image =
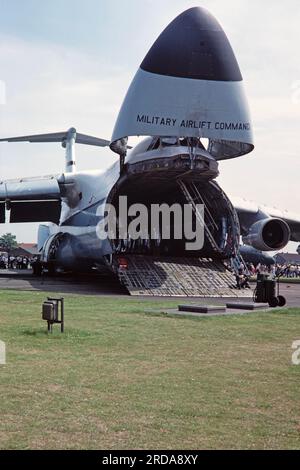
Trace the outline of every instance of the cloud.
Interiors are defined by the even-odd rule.
[[[6,104],[0,107],[0,136],[22,135],[65,130],[74,125],[80,132],[110,139],[115,119],[131,78],[127,72],[93,59],[69,48],[50,45],[45,43],[41,45],[12,37],[1,37],[0,38],[0,62],[1,78],[6,85],[7,95]],[[4,144],[0,145],[0,174],[2,179],[50,174],[58,174],[64,170],[64,150],[57,144]],[[109,149],[89,148],[77,145],[78,169],[106,168],[117,159]],[[1,232],[14,231],[22,241],[34,241],[37,224],[27,224],[22,226],[12,225],[1,226]]]
[[[0,41],[0,69],[3,73],[7,91],[7,104],[0,109],[0,128],[1,136],[18,135],[65,130],[72,126],[77,127],[79,131],[110,139],[117,113],[131,77],[116,67],[108,66],[100,61],[97,63],[92,59],[70,49],[44,44],[40,45],[14,38],[2,37]],[[52,172],[58,173],[62,167],[63,155],[58,145],[45,145],[21,144],[8,146],[5,144],[0,146],[0,162],[1,178],[21,176],[32,176]],[[103,157],[96,160],[88,158],[78,163],[81,168],[96,167],[106,167],[111,161],[113,155],[109,150],[104,151],[96,149],[96,153]],[[94,150],[84,148],[84,155],[96,155]],[[28,159],[29,165],[24,165],[24,156]],[[6,157],[13,153],[13,159]],[[77,154],[82,154],[82,147]]]
[[[121,101],[126,91],[130,77],[116,67],[112,66],[73,50],[44,43],[40,45],[14,38],[6,37],[0,37],[0,61],[1,79],[5,80],[7,89],[7,105],[4,111],[5,117],[1,124],[1,133],[15,131],[20,127],[23,131],[39,124],[44,130],[61,125],[67,121],[71,123],[74,119],[80,123],[89,119],[89,124],[96,129],[104,125],[104,132],[111,132],[111,124],[114,120]]]

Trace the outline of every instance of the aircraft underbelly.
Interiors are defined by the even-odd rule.
[[[86,233],[82,232],[75,235],[67,232],[61,233],[61,239],[55,255],[55,265],[65,269],[78,270],[83,270],[90,269],[98,265],[104,265],[104,253],[108,254],[112,251],[110,243],[107,240],[103,241],[99,240],[96,233],[96,226],[90,227]],[[74,232],[74,227],[70,227],[70,232]]]

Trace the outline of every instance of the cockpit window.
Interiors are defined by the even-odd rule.
[[[150,145],[147,150],[147,151],[154,150],[158,149],[158,148],[160,144],[160,139],[158,138],[154,139],[153,139]]]
[[[162,137],[161,140],[161,142],[163,146],[167,146],[178,145],[178,138],[176,137]]]
[[[192,145],[201,149],[205,150],[205,148],[203,144],[199,138],[190,137],[188,138],[184,138],[180,139],[180,145],[183,146],[187,147]]]

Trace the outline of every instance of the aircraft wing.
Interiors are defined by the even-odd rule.
[[[259,218],[268,217],[272,217],[281,219],[285,221],[289,226],[291,233],[290,241],[300,242],[300,214],[293,213],[286,210],[281,210],[277,208],[273,207],[269,207],[265,205],[258,205],[257,203],[241,198],[236,198],[232,197],[231,200],[238,214],[241,226],[242,232],[247,230],[251,226],[253,222]]]
[[[13,223],[20,222],[51,222],[58,223],[61,211],[61,190],[57,176],[47,176],[45,177],[27,178],[16,180],[0,181],[0,223],[6,223],[6,209],[10,212],[9,222]]]
[[[66,198],[70,204],[74,206],[78,203],[78,193],[76,196],[74,189],[77,183],[73,180],[62,175],[58,175],[5,181],[0,182],[0,223],[6,223],[6,212],[10,211],[9,222],[13,223],[26,222],[52,222],[58,224],[60,219],[62,198]],[[70,164],[74,170],[74,154],[72,150],[75,143],[100,147],[109,147],[110,141],[100,138],[84,134],[78,133],[75,128],[71,128],[67,131],[7,138],[1,138],[0,142],[29,142],[33,143],[52,142],[60,142],[67,151],[68,159],[66,172],[71,175]]]

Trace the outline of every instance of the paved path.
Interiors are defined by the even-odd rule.
[[[69,275],[61,275],[57,277],[37,277],[33,276],[30,270],[0,270],[0,289],[33,290],[37,291],[50,292],[67,293],[85,295],[128,296],[127,292],[120,286],[118,280],[114,277],[95,274],[71,276]],[[287,306],[292,307],[300,307],[300,284],[287,284],[283,283],[280,288],[280,293],[287,298]],[[208,304],[222,305],[231,300],[219,298],[208,299],[199,298],[204,305],[206,301]],[[167,297],[156,297],[144,296],[146,297],[137,296],[139,300],[146,299],[154,302],[170,299]],[[198,298],[188,298],[188,302],[195,302]],[[183,298],[179,296],[178,301],[182,304]],[[170,300],[177,299],[171,296]],[[234,298],[232,300],[235,301],[238,299]]]
[[[51,277],[43,276],[39,277],[33,276],[30,270],[0,270],[0,289],[33,290],[37,291],[67,293],[86,295],[126,295],[127,293],[119,284],[118,280],[113,277],[94,274],[73,276],[67,275],[60,275],[56,277]]]

